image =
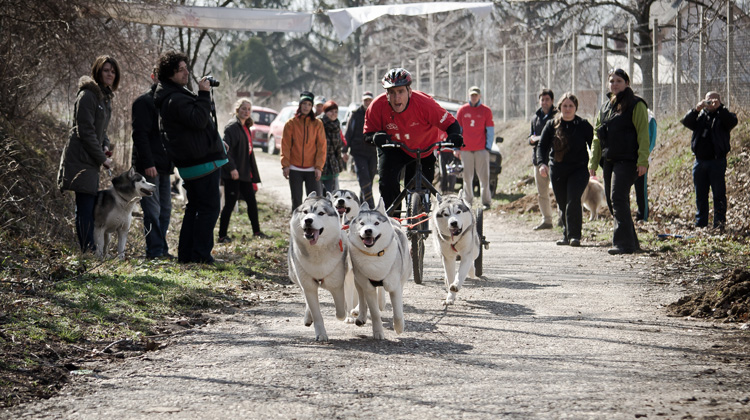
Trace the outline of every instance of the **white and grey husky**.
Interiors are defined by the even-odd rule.
[[[463,189],[456,195],[437,196],[438,203],[431,216],[433,225],[436,232],[435,239],[436,247],[439,251],[444,269],[445,281],[448,292],[444,304],[449,305],[455,303],[456,294],[462,287],[467,275],[474,277],[474,263],[479,254],[481,242],[476,230],[476,220],[470,205],[465,198],[465,193]],[[456,258],[460,256],[460,263],[456,272]]]
[[[351,221],[347,236],[350,244],[350,256],[353,268],[355,284],[358,294],[360,306],[356,323],[359,327],[366,323],[368,307],[371,312],[373,335],[375,339],[385,339],[377,290],[381,287],[390,294],[390,298],[393,309],[393,329],[400,334],[404,329],[403,300],[403,288],[411,274],[412,263],[406,235],[401,229],[399,224],[387,216],[384,204],[381,197],[377,209],[371,210],[367,203],[363,203],[358,216]]]
[[[140,174],[136,172],[133,167],[129,170],[112,179],[112,188],[98,191],[94,209],[94,240],[96,247],[96,254],[100,259],[105,257],[109,241],[110,233],[117,233],[118,239],[117,252],[118,258],[124,259],[125,250],[128,232],[132,222],[132,213],[136,204],[145,196],[151,196],[156,189],[155,185],[150,183]]]
[[[301,287],[304,293],[306,304],[304,322],[306,326],[314,325],[316,341],[329,341],[323,322],[318,295],[319,288],[326,289],[332,294],[335,306],[337,319],[344,320],[346,313],[346,306],[344,292],[344,279],[348,266],[346,242],[342,240],[341,228],[338,215],[330,200],[324,197],[319,197],[312,191],[299,207],[294,209],[290,223],[290,236],[288,257],[289,277]]]
[[[607,206],[605,191],[603,184],[594,178],[590,178],[581,198],[582,204],[590,213],[589,222],[598,219],[599,210]]]

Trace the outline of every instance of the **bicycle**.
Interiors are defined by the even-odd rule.
[[[397,208],[405,199],[406,205],[406,210],[399,210],[400,214],[406,212],[405,220],[409,221],[407,228],[407,236],[411,245],[410,251],[412,259],[414,283],[418,284],[422,283],[423,276],[424,242],[431,232],[429,227],[419,226],[428,221],[431,210],[431,204],[430,196],[440,194],[430,181],[422,174],[421,154],[426,153],[436,145],[440,148],[453,146],[453,142],[440,141],[429,146],[428,150],[413,149],[402,143],[388,142],[379,147],[388,147],[401,148],[416,155],[414,176],[408,182],[386,211],[390,217],[394,217]],[[478,257],[475,261],[475,272],[477,276],[481,275],[482,269],[482,247],[486,248],[489,243],[482,234],[483,208],[478,208],[477,213],[477,232],[481,239],[480,252]]]

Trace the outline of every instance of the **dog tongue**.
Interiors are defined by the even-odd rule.
[[[313,238],[309,240],[309,241],[311,245],[315,245],[316,244],[319,237],[319,230],[314,230],[313,233]]]
[[[362,240],[364,245],[368,246],[368,247],[373,245],[375,241],[374,242],[374,238],[370,237],[367,237]]]

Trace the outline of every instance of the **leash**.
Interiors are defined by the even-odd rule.
[[[402,224],[402,227],[406,227],[408,229],[412,229],[412,228],[421,224],[428,221],[430,219],[426,216],[430,216],[428,214],[424,212],[415,216],[414,216],[403,218],[393,217],[393,219],[397,221],[401,224],[402,222],[407,221],[412,219],[423,218],[420,221],[412,224],[405,224],[407,225]]]

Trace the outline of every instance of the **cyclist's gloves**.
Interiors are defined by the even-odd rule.
[[[381,147],[386,144],[390,141],[390,135],[389,135],[385,132],[377,132],[373,134],[372,139],[373,144],[378,147]]]
[[[446,142],[449,142],[453,144],[453,148],[458,149],[462,147],[464,143],[463,138],[461,134],[457,134],[453,133],[455,134],[449,134],[447,137]]]

